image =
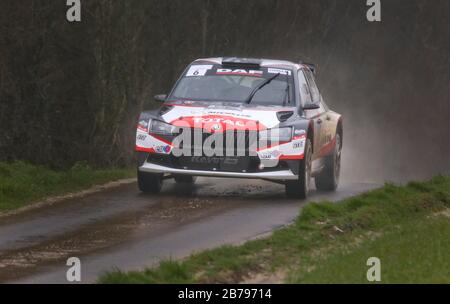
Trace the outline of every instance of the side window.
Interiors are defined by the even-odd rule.
[[[306,77],[308,81],[311,91],[312,99],[314,103],[318,103],[320,100],[320,93],[318,88],[315,82],[314,77],[311,71],[309,70],[307,71],[306,72]]]
[[[310,90],[308,86],[307,81],[303,72],[304,71],[299,71],[298,75],[299,81],[299,89],[301,101],[302,106],[303,105],[309,103],[311,103],[311,95]]]

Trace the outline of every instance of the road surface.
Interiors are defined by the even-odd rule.
[[[66,283],[66,262],[69,257],[77,257],[81,259],[82,283],[93,283],[100,273],[117,268],[124,270],[135,270],[154,265],[164,258],[183,258],[196,251],[212,248],[225,244],[235,244],[266,235],[273,230],[290,223],[298,214],[302,206],[311,201],[329,200],[336,201],[375,188],[377,184],[353,183],[344,183],[336,193],[313,192],[308,200],[289,199],[284,196],[284,186],[263,181],[200,178],[194,187],[167,182],[160,196],[139,194],[135,183],[91,194],[81,198],[68,199],[60,203],[0,219],[0,283]]]

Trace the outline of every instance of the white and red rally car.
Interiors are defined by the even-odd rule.
[[[196,60],[187,67],[173,88],[169,95],[159,95],[154,98],[165,103],[157,110],[142,112],[137,128],[136,147],[138,154],[138,183],[141,191],[156,193],[160,192],[163,180],[172,177],[179,183],[193,183],[198,176],[262,179],[285,184],[287,195],[302,198],[306,197],[309,191],[311,178],[315,179],[316,188],[320,190],[335,190],[338,185],[343,137],[342,116],[328,109],[320,93],[314,78],[315,66],[307,64],[275,60],[234,58],[211,58]]]

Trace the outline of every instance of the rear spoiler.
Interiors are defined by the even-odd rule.
[[[246,58],[226,57],[228,58],[223,58],[222,62],[222,66],[227,67],[244,68],[255,69],[259,69],[261,64],[261,60],[258,59]]]
[[[303,62],[304,61],[300,61],[300,65],[301,64],[305,66],[309,69],[310,69],[313,74],[315,75],[317,71],[317,66],[315,64]]]

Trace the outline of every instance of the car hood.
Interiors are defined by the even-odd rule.
[[[191,101],[178,101],[176,102],[168,102],[164,105],[171,107],[171,109],[161,116],[164,121],[177,126],[208,129],[208,131],[224,131],[232,129],[262,130],[277,127],[280,123],[279,115],[288,112],[295,113],[295,107],[269,106],[228,102],[213,102]]]

